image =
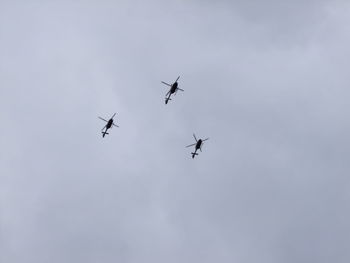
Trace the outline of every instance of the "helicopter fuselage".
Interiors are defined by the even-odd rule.
[[[195,148],[196,150],[200,149],[200,148],[202,144],[202,140],[200,139],[199,139],[196,144]]]
[[[171,94],[175,93],[178,87],[178,83],[176,81],[171,87],[170,92]]]
[[[112,128],[111,127],[113,124],[113,119],[111,119],[107,122],[106,127],[106,129]]]

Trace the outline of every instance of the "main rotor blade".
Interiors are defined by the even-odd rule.
[[[115,126],[119,128],[119,126],[113,123],[113,126]]]
[[[196,142],[198,141],[194,133],[193,136],[195,138]]]
[[[166,85],[171,87],[172,85],[169,84],[165,82],[162,81],[160,82]]]
[[[100,117],[97,117],[100,119],[106,122],[108,122],[108,121]]]
[[[183,89],[177,88],[177,90],[184,91]]]
[[[102,133],[103,131],[106,127],[106,125],[101,129]],[[107,131],[107,130],[106,129],[106,131]]]
[[[179,80],[180,76],[179,75],[175,82],[177,82]]]
[[[111,118],[112,120],[116,114],[115,112]]]
[[[165,96],[168,96],[170,93],[170,89],[166,94]]]
[[[196,143],[186,146],[186,148],[189,147],[196,145]]]
[[[207,139],[202,140],[203,142],[207,140],[209,140],[209,138],[205,138]]]

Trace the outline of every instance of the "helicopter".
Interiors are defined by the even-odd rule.
[[[166,95],[165,102],[166,105],[170,99],[171,101],[171,98],[170,98],[173,93],[175,96],[178,90],[183,91],[185,90],[178,88],[178,84],[177,80],[178,81],[180,77],[180,75],[173,84],[169,84],[165,82],[162,81],[160,82],[170,87],[170,89]]]
[[[186,146],[186,148],[188,147],[195,146],[195,151],[190,154],[192,154],[192,158],[194,158],[197,154],[198,156],[197,150],[199,149],[202,153],[202,147],[204,143],[204,141],[206,141],[210,138],[207,138],[203,140],[201,139],[197,140],[196,136],[195,135],[194,133],[193,136],[196,141],[196,143]]]
[[[118,125],[114,124],[114,120],[113,119],[116,114],[115,112],[113,115],[108,121],[101,117],[97,117],[100,119],[108,123],[102,128],[101,133],[102,131],[102,135],[104,138],[106,134],[110,134],[106,131],[114,126],[116,127],[120,127]]]

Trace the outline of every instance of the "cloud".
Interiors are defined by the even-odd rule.
[[[2,129],[0,133],[1,154],[0,183],[0,261],[12,263],[23,262],[212,262],[348,262],[350,257],[346,246],[349,242],[349,214],[346,208],[349,200],[348,130],[348,53],[349,35],[347,31],[349,5],[342,1],[265,2],[223,1],[197,1],[151,2],[131,1],[25,3],[3,2],[0,15],[0,84]],[[180,88],[186,90],[165,106],[163,97],[168,90],[159,81],[171,82],[180,74]],[[96,116],[108,117],[115,113],[119,127],[103,140],[99,132],[103,125]],[[187,145],[193,142],[192,133],[200,137],[210,137],[199,157],[192,161]]]

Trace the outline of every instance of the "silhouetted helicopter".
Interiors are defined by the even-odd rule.
[[[173,84],[169,84],[165,82],[162,81],[161,83],[166,84],[164,85],[170,86],[170,89],[166,95],[165,102],[166,105],[170,99],[171,101],[170,97],[173,93],[175,96],[178,90],[183,91],[185,90],[178,88],[178,84],[177,80],[178,81],[180,77],[180,75]]]
[[[207,138],[203,140],[201,139],[197,140],[196,136],[195,135],[194,133],[193,135],[194,139],[195,137],[196,143],[186,146],[187,147],[195,146],[195,151],[190,154],[192,154],[192,158],[194,158],[197,154],[198,156],[197,150],[199,149],[202,153],[202,147],[204,143],[204,141],[206,141],[210,138]]]
[[[114,126],[119,127],[118,125],[114,124],[114,120],[113,119],[116,114],[115,112],[114,114],[108,121],[100,117],[97,117],[100,119],[108,123],[103,127],[101,131],[104,138],[106,134],[110,134],[109,133],[107,133],[108,129],[112,128]],[[104,130],[105,128],[105,132]]]

